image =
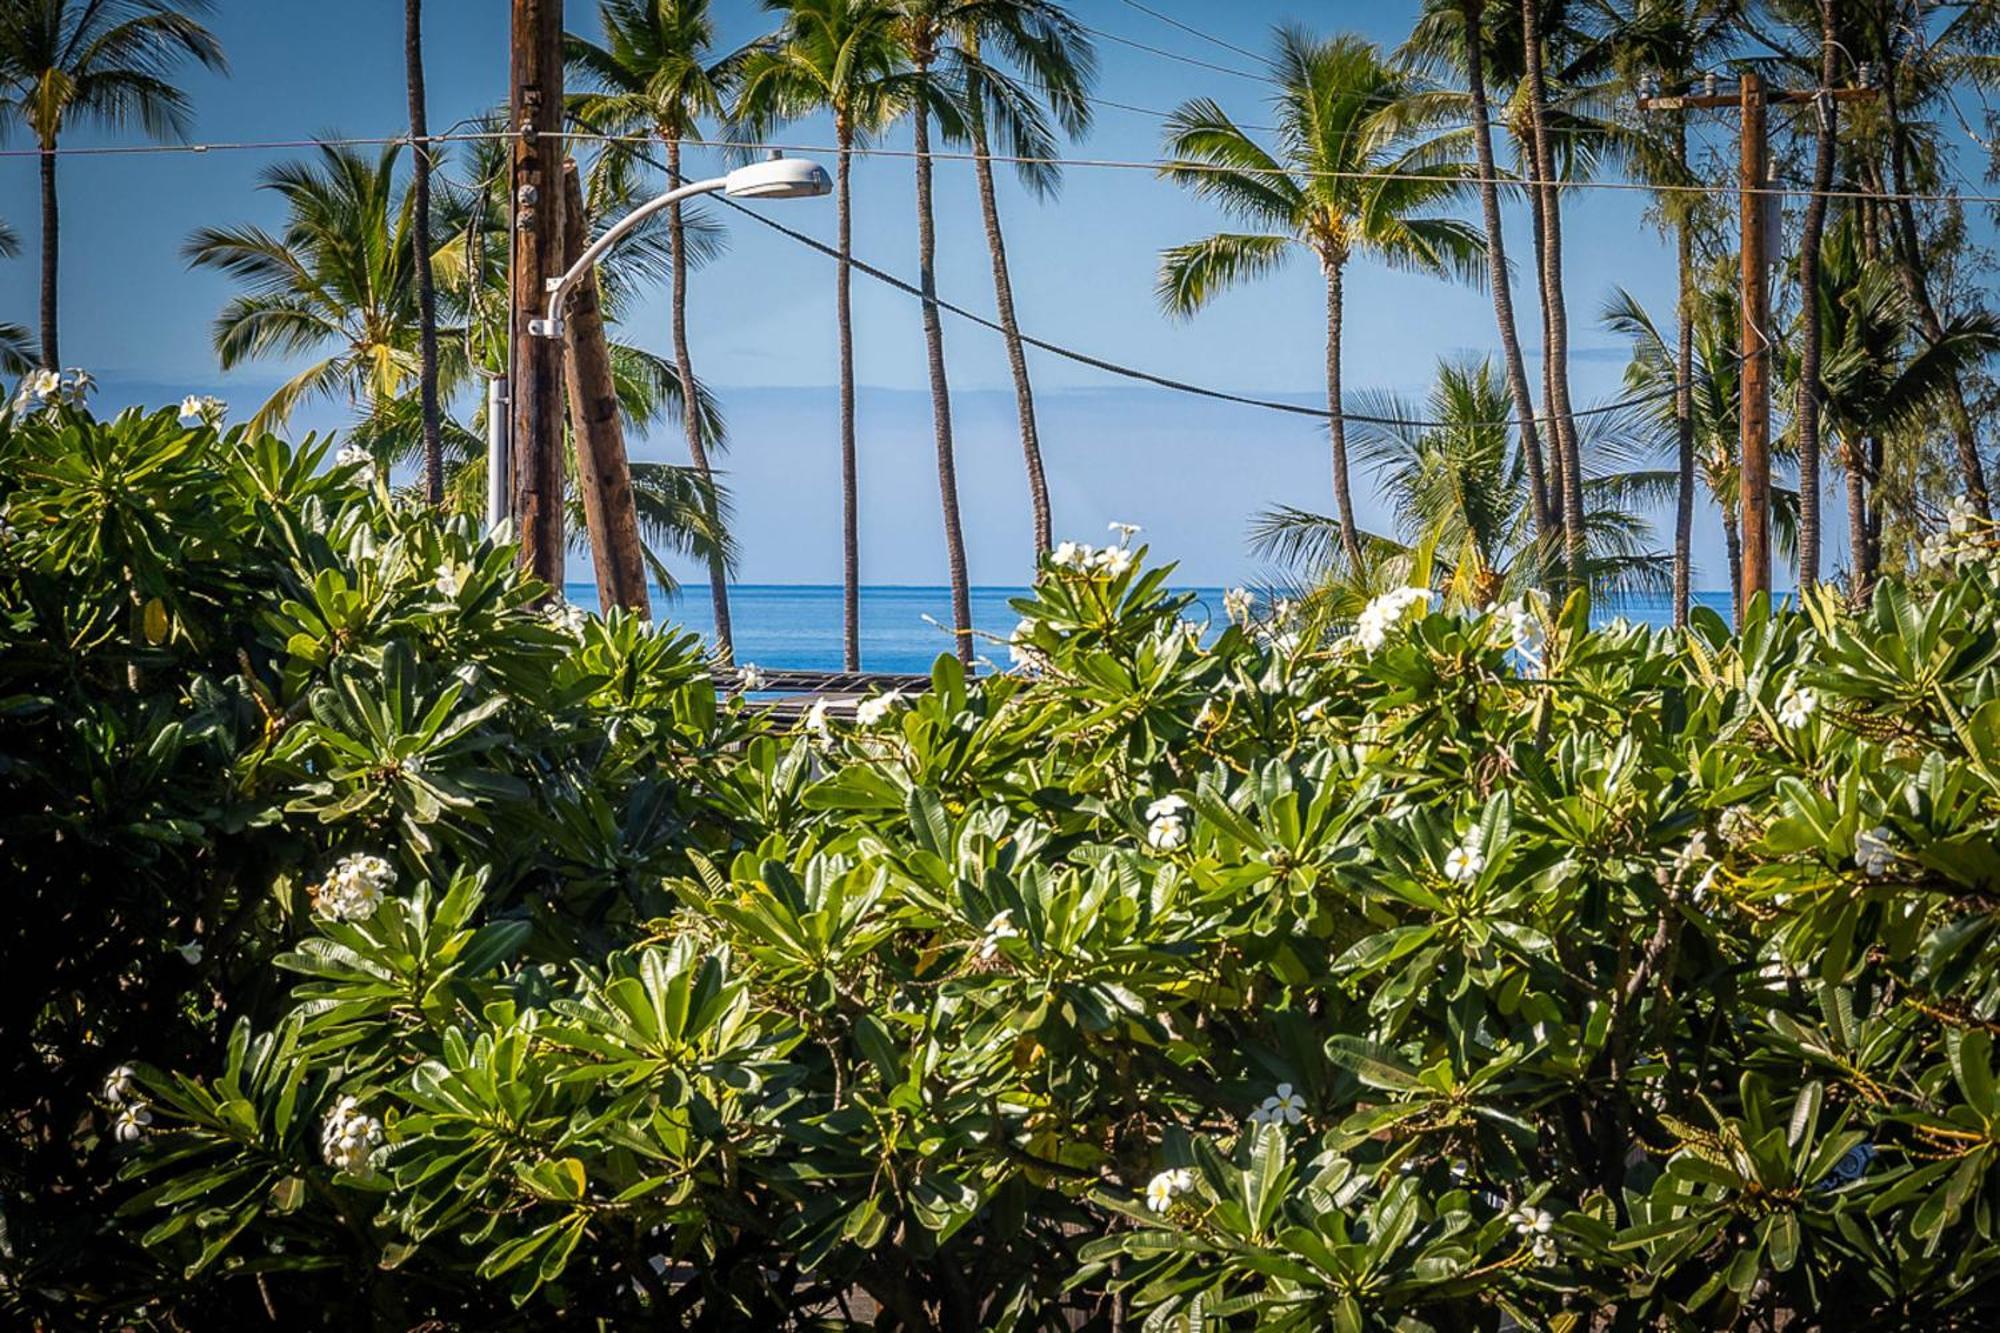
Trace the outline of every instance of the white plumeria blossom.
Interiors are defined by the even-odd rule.
[[[1804,727],[1818,707],[1817,692],[1811,688],[1798,684],[1795,680],[1786,682],[1777,703],[1776,716],[1779,723],[1790,730]]]
[[[1880,878],[1887,874],[1895,855],[1891,840],[1891,832],[1885,827],[1878,826],[1858,833],[1855,842],[1854,859],[1865,874],[1872,878]]]
[[[1042,655],[1033,645],[1032,640],[1037,624],[1033,618],[1022,618],[1008,638],[1010,661],[1014,667],[1026,669],[1038,669],[1042,663]]]
[[[1140,525],[1116,521],[1108,523],[1108,531],[1119,534],[1121,545],[1127,544],[1136,535],[1143,530]]]
[[[1020,932],[1013,922],[1011,908],[998,913],[990,920],[982,934],[977,956],[981,962],[991,961],[998,953],[1001,942],[1006,939],[1020,937]]]
[[[1512,1210],[1509,1215],[1509,1221],[1520,1235],[1548,1235],[1552,1230],[1555,1219],[1552,1212],[1531,1205],[1523,1204]]]
[[[342,446],[335,456],[335,466],[340,467],[360,466],[364,465],[372,466],[374,460],[370,450],[358,444],[351,442]]]
[[[379,856],[364,853],[347,856],[337,863],[320,887],[315,900],[315,912],[328,919],[338,921],[361,921],[372,917],[384,896],[395,885],[396,873],[388,862]]]
[[[753,692],[763,690],[766,685],[766,676],[756,664],[746,662],[739,666],[737,672],[737,680],[739,688],[742,692]]]
[[[580,639],[584,634],[588,621],[588,615],[583,609],[561,598],[557,598],[548,605],[544,612],[545,616],[554,627],[572,637]]]
[[[1282,598],[1274,602],[1272,610],[1272,619],[1274,623],[1281,625],[1290,623],[1297,613],[1297,604],[1293,600]]]
[[[1091,563],[1107,577],[1120,577],[1133,567],[1135,557],[1130,550],[1121,546],[1104,548],[1097,552]]]
[[[1969,533],[1979,521],[1977,512],[1969,497],[1962,494],[1953,498],[1948,507],[1946,515],[1948,532],[1955,535],[1963,535]]]
[[[827,704],[825,698],[816,698],[804,716],[802,724],[807,733],[815,737],[824,738],[831,734]]]
[[[104,1101],[113,1105],[120,1105],[134,1096],[136,1088],[136,1071],[130,1064],[121,1064],[108,1073],[101,1090]]]
[[[16,411],[27,411],[45,404],[60,392],[62,383],[60,374],[52,370],[36,369],[23,376],[19,383],[13,405]]]
[[[904,698],[900,690],[892,690],[885,694],[878,695],[862,701],[856,706],[855,715],[857,723],[865,727],[879,723],[902,705]]]
[[[371,1153],[383,1141],[383,1130],[379,1120],[361,1110],[359,1098],[343,1094],[325,1120],[322,1133],[322,1154],[327,1164],[352,1175],[366,1177],[372,1173]]]
[[[1414,607],[1428,613],[1435,595],[1430,589],[1406,586],[1383,593],[1370,601],[1357,619],[1352,637],[1366,652],[1378,651],[1387,640],[1389,633],[1405,621]]]
[[[1443,872],[1447,880],[1456,883],[1468,882],[1478,877],[1484,870],[1486,863],[1485,854],[1473,836],[1468,836],[1465,842],[1450,849],[1445,858]]]
[[[144,1102],[134,1101],[120,1107],[113,1117],[114,1135],[117,1141],[124,1143],[135,1143],[142,1137],[153,1118],[150,1109]]]
[[[1147,841],[1149,848],[1156,851],[1172,851],[1185,844],[1187,833],[1184,820],[1188,805],[1181,796],[1169,794],[1154,801],[1147,808],[1145,814],[1148,822]]]
[[[224,401],[213,396],[189,394],[180,403],[179,417],[183,424],[214,424],[220,422],[228,408]]]
[[[1726,845],[1732,848],[1741,848],[1757,840],[1762,834],[1757,818],[1747,806],[1735,805],[1723,810],[1717,821],[1718,835]]]
[[[1084,569],[1095,555],[1094,547],[1066,540],[1057,545],[1049,558],[1051,564],[1058,568],[1071,569]]]
[[[1157,1173],[1148,1183],[1145,1191],[1147,1208],[1152,1212],[1163,1213],[1168,1209],[1174,1197],[1190,1190],[1193,1184],[1191,1172],[1184,1168],[1171,1168]]]
[[[453,562],[447,561],[438,564],[434,572],[433,585],[441,595],[454,599],[462,589],[463,578],[461,568]]]
[[[1297,1125],[1302,1122],[1306,1106],[1304,1098],[1297,1093],[1290,1082],[1281,1082],[1276,1087],[1272,1096],[1268,1097],[1252,1115],[1253,1123]]]
[[[1247,619],[1254,604],[1254,594],[1247,589],[1237,586],[1225,592],[1223,598],[1223,606],[1226,617],[1234,621],[1243,621]]]

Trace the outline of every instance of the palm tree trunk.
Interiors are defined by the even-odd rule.
[[[1799,588],[1808,593],[1818,581],[1820,557],[1820,483],[1821,457],[1819,419],[1821,340],[1818,294],[1820,259],[1828,199],[1835,167],[1835,102],[1830,93],[1836,71],[1832,0],[1820,0],[1822,43],[1820,94],[1816,102],[1819,118],[1813,186],[1805,214],[1799,252],[1801,354],[1797,402],[1799,490]]]
[[[1352,573],[1358,575],[1363,568],[1351,495],[1343,403],[1342,374],[1343,303],[1342,260],[1339,256],[1325,256],[1322,261],[1326,284],[1326,386],[1332,458],[1332,474],[1342,551]]]
[[[858,492],[855,417],[854,343],[851,310],[852,221],[851,206],[852,124],[843,113],[836,113],[837,177],[837,246],[839,254],[836,293],[839,357],[839,413],[842,502],[843,578],[843,668],[848,671],[861,670],[859,642],[859,589]]]
[[[1743,606],[1741,581],[1742,547],[1740,527],[1733,509],[1725,505],[1722,515],[1726,558],[1729,570],[1732,614],[1732,624],[1740,626],[1742,622]]]
[[[59,219],[56,175],[56,158],[53,144],[44,144],[40,152],[41,220],[41,254],[40,349],[42,367],[59,371],[58,322]]]
[[[1545,238],[1542,260],[1544,319],[1549,354],[1547,373],[1553,429],[1562,441],[1561,485],[1564,534],[1569,575],[1573,583],[1582,581],[1585,543],[1580,451],[1569,394],[1567,358],[1567,323],[1562,277],[1561,207],[1545,113],[1547,92],[1542,60],[1539,0],[1522,0],[1523,42],[1529,97],[1530,132],[1537,190],[1544,195],[1541,224]]]
[[[920,282],[923,321],[933,413],[938,475],[951,587],[955,645],[960,662],[970,667],[973,657],[972,626],[969,593],[969,580],[958,502],[949,389],[945,366],[941,322],[936,297],[934,208],[927,108],[920,100],[914,112]],[[928,75],[928,55],[920,49],[915,60],[916,81],[921,84]]]
[[[687,260],[684,216],[679,203],[668,205],[668,227],[671,273],[671,328],[677,377],[681,388],[684,430],[692,463],[708,488],[709,521],[719,535],[721,525],[720,507],[715,501],[713,472],[704,441],[696,386],[687,339],[686,316]],[[711,550],[708,561],[715,630],[716,658],[723,664],[733,663],[733,630],[728,601],[727,572],[720,549]],[[670,185],[681,182],[681,139],[671,134],[666,136],[666,153]]]
[[[1686,625],[1691,607],[1692,563],[1691,541],[1695,494],[1695,435],[1693,393],[1693,326],[1695,295],[1692,224],[1685,216],[1676,225],[1678,296],[1675,403],[1677,463],[1673,582],[1673,624],[1678,627]],[[1678,162],[1682,169],[1687,169],[1685,120],[1681,121],[1678,142]]]
[[[1917,221],[1910,197],[1906,148],[1896,82],[1896,61],[1887,61],[1883,89],[1889,124],[1888,140],[1891,181],[1895,195],[1892,219],[1896,255],[1904,282],[1915,301],[1926,339],[1936,344],[1945,334],[1926,279]],[[1981,519],[1992,518],[1984,470],[1962,383],[1954,371],[1945,398],[1946,415],[1953,434],[1959,470],[1967,499]]]
[[[438,348],[434,277],[431,267],[431,151],[428,139],[422,35],[422,0],[405,0],[405,54],[409,112],[409,129],[413,153],[412,206],[412,242],[419,317],[420,400],[423,436],[425,492],[429,504],[442,505],[444,489],[438,374]]]
[[[1840,450],[1844,465],[1850,552],[1850,598],[1857,602],[1866,596],[1873,574],[1869,539],[1870,525],[1867,509],[1864,465],[1856,450],[1854,441],[1848,439]]]
[[[1052,514],[1038,435],[1032,387],[1017,322],[1007,258],[999,215],[987,132],[982,109],[975,103],[968,111],[975,171],[992,264],[998,320],[1001,326],[1016,394],[1022,447],[1033,513],[1034,551],[1037,560],[1052,547]]]
[[[1468,82],[1480,185],[1479,191],[1487,246],[1490,284],[1509,390],[1520,425],[1520,442],[1528,478],[1533,522],[1545,559],[1552,535],[1545,466],[1535,419],[1535,401],[1527,379],[1519,341],[1504,246],[1503,226],[1497,191],[1497,171],[1490,132],[1481,20],[1485,0],[1461,0],[1467,55]]]

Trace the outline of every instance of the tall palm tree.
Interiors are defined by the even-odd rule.
[[[438,382],[438,356],[435,289],[432,267],[431,205],[432,153],[428,138],[423,56],[421,0],[405,0],[405,63],[413,162],[411,238],[417,287],[419,323],[419,377],[424,453],[425,497],[430,504],[443,503],[443,459]]]
[[[895,16],[894,28],[907,68],[901,107],[910,114],[914,155],[921,316],[934,427],[934,442],[952,606],[954,644],[960,661],[970,667],[974,649],[967,563],[957,483],[952,410],[936,284],[936,239],[931,128],[935,117],[947,138],[964,136],[964,101],[953,59],[956,38],[979,23],[972,11],[999,10],[1006,4],[980,0],[891,0]]]
[[[11,377],[23,375],[36,364],[36,355],[31,334],[25,326],[0,320],[0,373]],[[20,247],[18,236],[4,220],[0,220],[0,258],[12,258],[18,255]]]
[[[698,133],[703,120],[718,121],[729,111],[733,83],[741,70],[746,52],[715,53],[714,23],[708,0],[599,0],[599,16],[605,39],[601,44],[570,34],[566,46],[571,69],[595,87],[572,101],[573,112],[587,125],[617,133],[651,134],[663,144],[670,182],[680,183],[684,140]],[[721,445],[721,437],[708,438],[699,408],[686,325],[686,295],[690,256],[687,223],[680,203],[666,209],[671,271],[671,329],[676,371],[682,383],[683,429],[694,468],[712,484],[709,444]],[[719,553],[708,569],[719,658],[726,663],[733,659],[733,636],[725,568]]]
[[[1004,155],[1015,159],[1018,177],[1037,197],[1050,198],[1060,185],[1060,169],[1053,161],[1059,148],[1042,102],[1063,132],[1075,138],[1087,132],[1091,121],[1089,90],[1095,75],[1095,52],[1087,34],[1061,6],[1045,0],[1004,0],[959,6],[957,55],[964,87],[965,117],[993,273],[997,314],[1015,388],[1020,435],[1032,507],[1034,550],[1038,559],[1052,544],[1052,516],[1030,377],[1019,328],[993,173],[992,142],[997,130]],[[1026,89],[993,59],[996,54],[1026,77]]]
[[[1957,315],[1941,324],[1937,336],[1931,336],[1917,299],[1892,262],[1869,257],[1852,216],[1835,229],[1823,250],[1817,298],[1823,339],[1819,379],[1825,432],[1846,475],[1853,593],[1861,594],[1871,585],[1880,565],[1882,509],[1868,492],[1884,475],[1884,456],[1892,437],[1918,430],[1947,411],[1962,378],[2000,348],[2000,319],[1982,311]]]
[[[1351,434],[1358,462],[1371,469],[1396,518],[1397,536],[1370,535],[1379,556],[1427,550],[1452,599],[1479,608],[1542,583],[1547,543],[1533,528],[1521,431],[1509,418],[1511,393],[1489,358],[1441,361],[1433,387],[1420,403],[1389,393],[1358,392],[1350,402],[1368,420],[1355,423]],[[1657,474],[1616,471],[1585,477],[1592,503],[1586,541],[1585,578],[1602,593],[1657,590],[1667,578],[1666,561],[1646,548],[1650,527],[1631,507],[1660,483]],[[1261,516],[1252,531],[1253,548],[1334,590],[1348,584],[1339,554],[1337,523],[1299,509],[1281,508]],[[1592,418],[1597,430],[1611,431],[1613,418]]]
[[[832,116],[836,151],[837,270],[836,301],[839,353],[839,421],[842,494],[843,592],[843,662],[846,670],[859,670],[859,542],[853,322],[851,314],[852,240],[851,168],[854,151],[887,125],[902,99],[903,52],[895,31],[895,12],[886,0],[765,0],[766,6],[782,17],[782,28],[775,39],[754,49],[746,60],[739,89],[737,119],[752,129],[825,111]]]
[[[1488,260],[1488,278],[1513,414],[1520,423],[1529,507],[1539,536],[1552,541],[1558,525],[1551,511],[1547,470],[1533,395],[1519,341],[1499,198],[1499,173],[1493,148],[1487,70],[1490,25],[1507,17],[1507,7],[1490,8],[1486,0],[1428,0],[1402,56],[1424,66],[1457,66],[1465,79],[1471,132],[1479,175],[1478,188]]]
[[[1351,258],[1368,256],[1395,267],[1477,283],[1484,277],[1484,241],[1477,229],[1458,219],[1423,213],[1458,194],[1460,172],[1440,160],[1433,144],[1399,144],[1400,107],[1421,88],[1415,76],[1387,65],[1373,45],[1351,35],[1317,39],[1296,26],[1279,29],[1269,71],[1279,90],[1272,100],[1278,127],[1278,149],[1267,150],[1210,99],[1185,102],[1167,119],[1165,175],[1261,231],[1221,233],[1164,251],[1158,287],[1163,306],[1175,315],[1190,315],[1234,283],[1273,271],[1298,248],[1312,257],[1322,271],[1326,305],[1326,402],[1331,421],[1332,476],[1342,554],[1357,569],[1363,557],[1350,490],[1341,372],[1344,270]]]
[[[207,0],[10,0],[0,7],[0,135],[17,122],[31,134],[39,151],[41,206],[41,357],[45,368],[60,367],[58,329],[59,213],[56,153],[64,131],[84,122],[119,129],[134,123],[154,139],[185,138],[189,101],[168,77],[188,59],[212,71],[227,69],[220,43],[191,15],[207,10]]]

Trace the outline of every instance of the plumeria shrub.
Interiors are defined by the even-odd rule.
[[[717,692],[695,643],[636,621],[550,614],[506,547],[408,508],[328,451],[132,413],[106,424],[62,404],[1,429],[5,839],[28,1021],[6,1027],[5,1308],[50,1324],[497,1326],[1434,1329],[1985,1328],[1995,1323],[2000,1114],[1992,1034],[2000,1022],[2000,586],[1989,532],[1960,522],[1915,582],[1750,617],[1739,636],[1706,612],[1684,633],[1592,627],[1583,600],[1469,609],[1411,587],[1336,625],[1232,595],[1212,618],[1130,539],[1055,552],[979,680],[940,657],[930,690],[780,724]]]

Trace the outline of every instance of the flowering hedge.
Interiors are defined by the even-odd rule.
[[[1958,524],[1916,584],[1884,584],[1865,608],[1754,609],[1740,637],[1705,612],[1685,634],[1590,627],[1583,600],[1472,611],[1411,588],[1332,625],[1235,598],[1214,622],[1122,533],[1112,555],[1068,546],[1047,564],[1005,644],[1015,669],[973,681],[941,657],[930,693],[778,729],[717,691],[689,636],[544,609],[509,548],[401,505],[351,461],[163,413],[102,423],[64,404],[0,426],[1,853],[14,922],[5,963],[35,1007],[0,1033],[8,1100],[0,1309],[49,1324],[324,1322],[763,1326],[1344,1328],[1991,1327],[2000,1128],[1991,1032],[1999,1021],[2000,582],[1982,526]]]

